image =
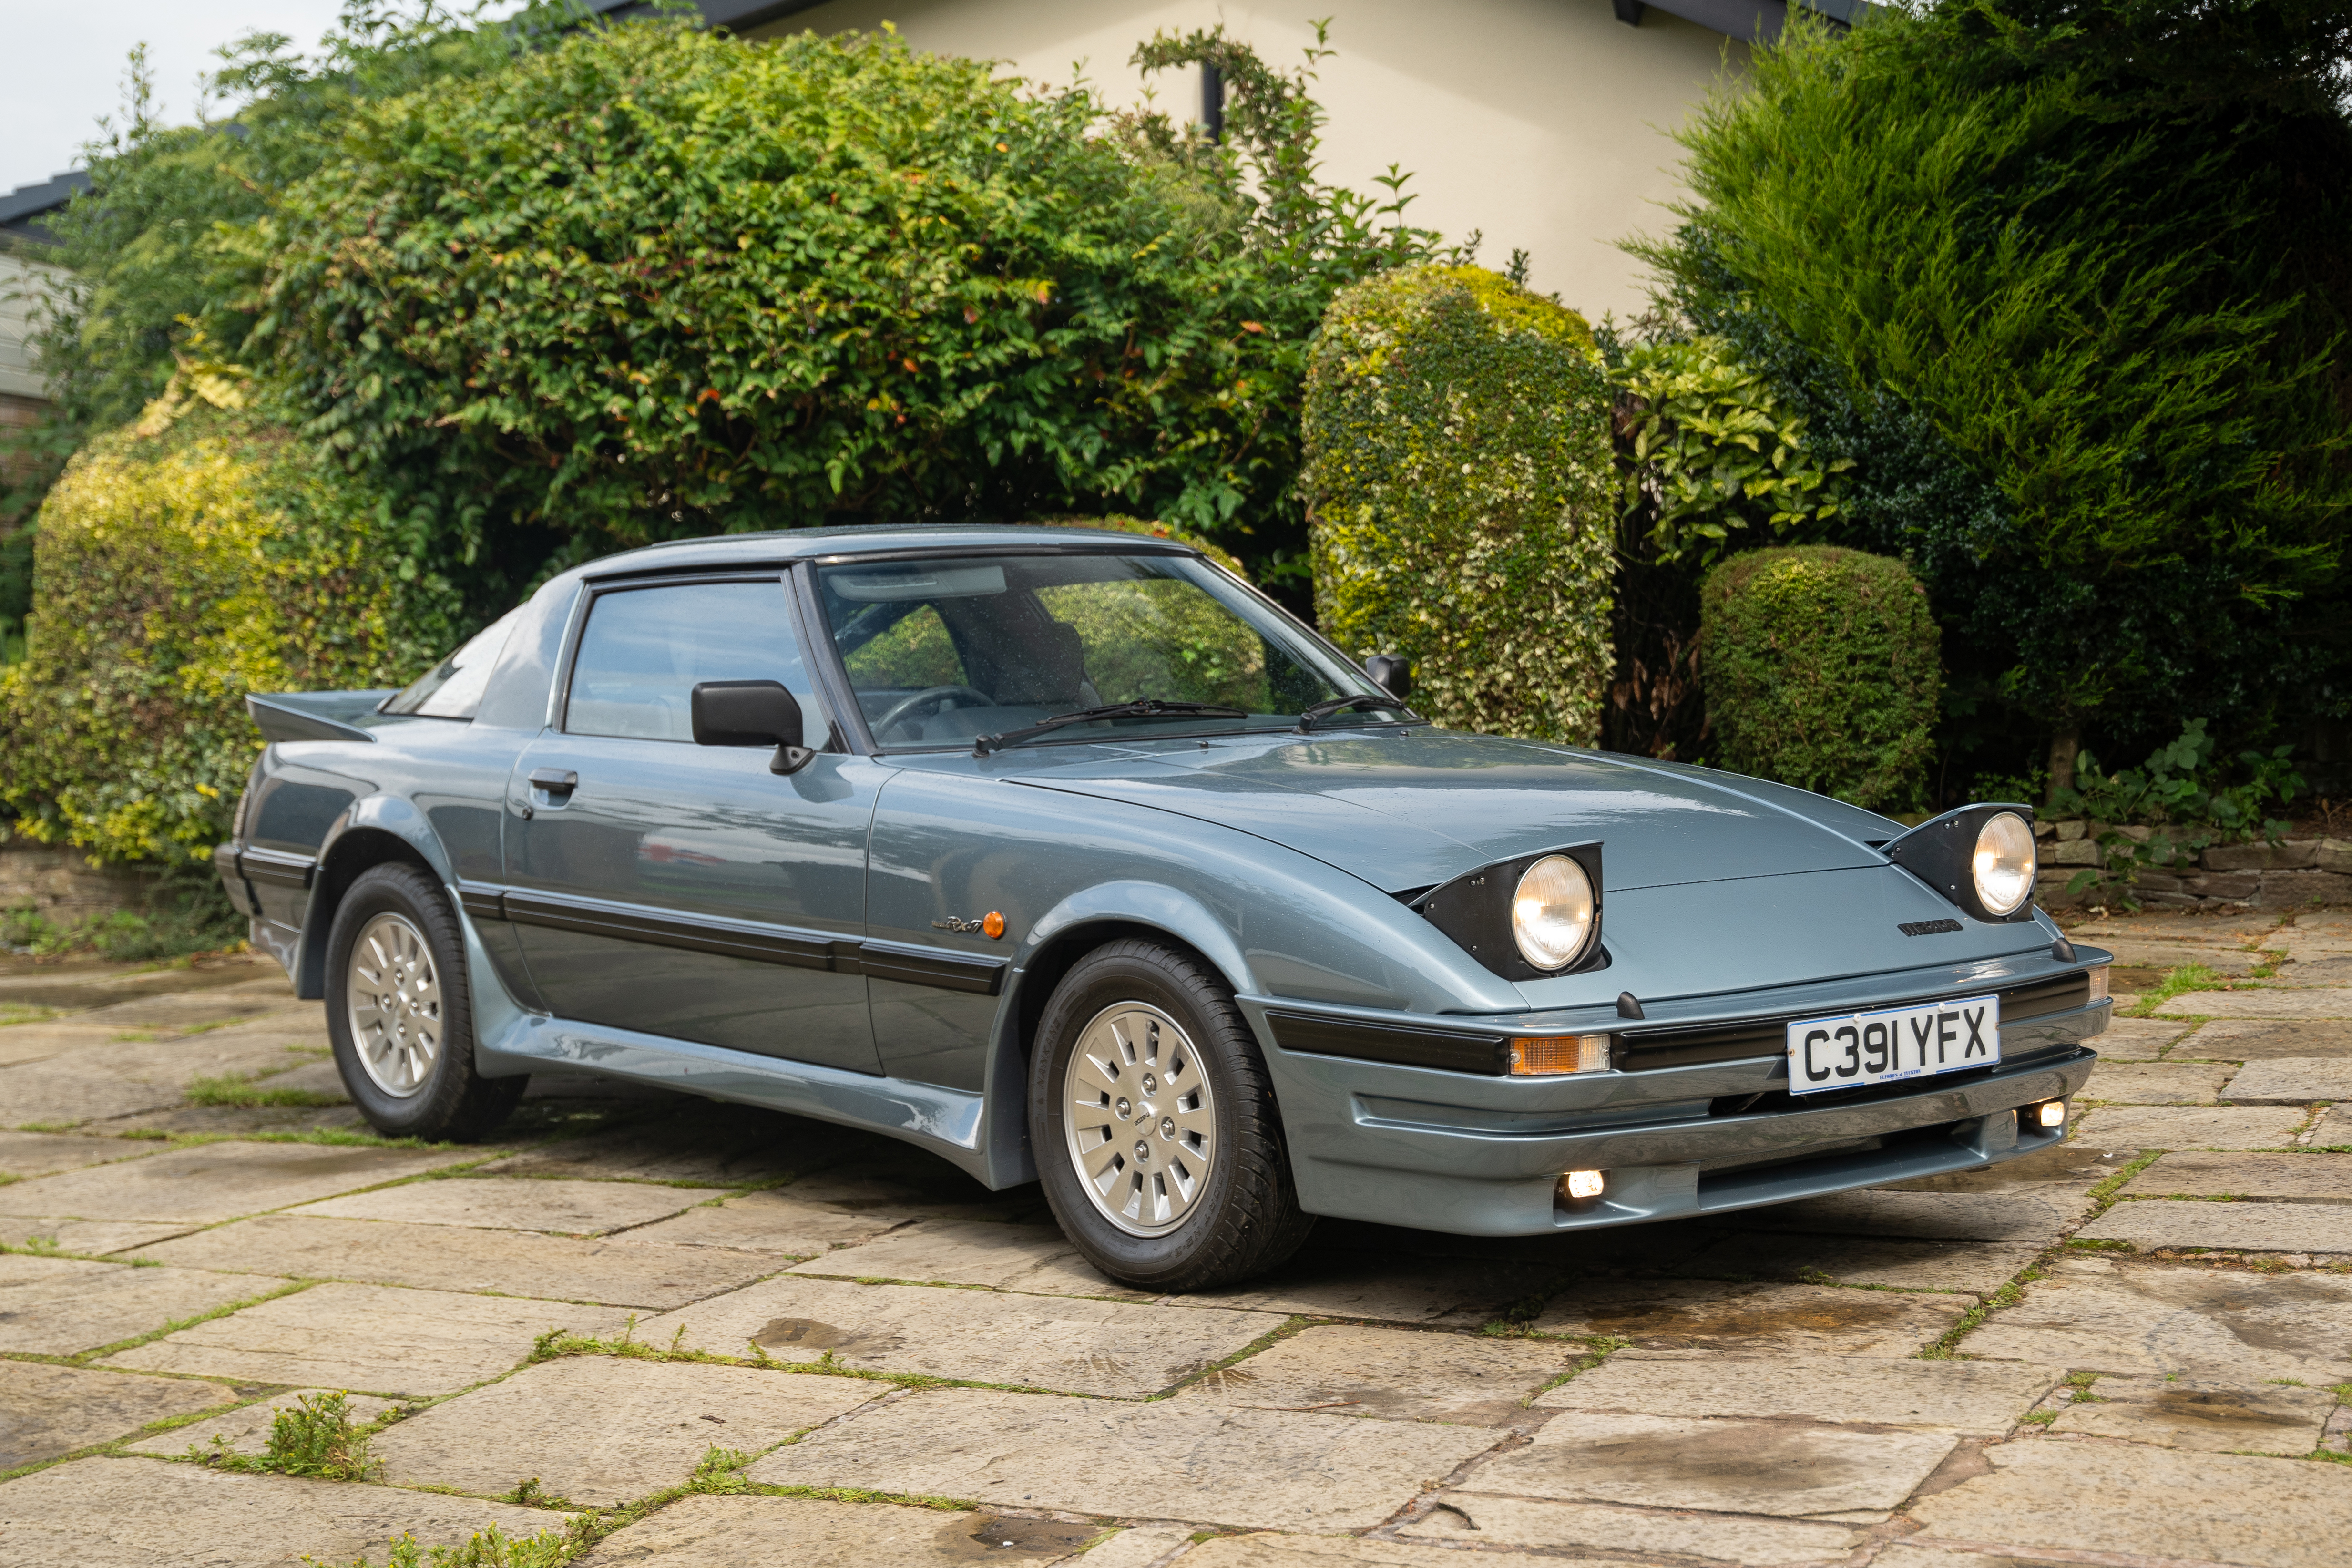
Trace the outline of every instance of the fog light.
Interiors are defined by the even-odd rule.
[[[1611,1036],[1604,1034],[1556,1037],[1514,1037],[1511,1041],[1509,1073],[1514,1076],[1548,1076],[1606,1070],[1609,1066]]]
[[[1599,1171],[1573,1171],[1565,1173],[1560,1182],[1569,1198],[1581,1200],[1599,1197],[1602,1194],[1605,1184],[1603,1173]]]
[[[2040,1103],[2032,1109],[2035,1124],[2044,1130],[2059,1130],[2065,1126],[2068,1107],[2063,1100],[2052,1100]]]
[[[2109,968],[2103,964],[2087,971],[2088,989],[2088,1003],[2095,1004],[2109,997]]]

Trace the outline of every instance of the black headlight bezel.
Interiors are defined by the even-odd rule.
[[[1999,814],[2011,813],[2023,818],[2030,835],[2035,822],[2032,806],[2011,803],[1983,803],[1959,807],[1932,818],[1881,847],[1881,851],[1892,862],[1913,874],[1975,920],[1988,923],[2025,923],[2035,918],[2036,901],[2031,894],[2010,914],[1998,914],[1986,908],[1977,894],[1972,862],[1975,847],[1985,824]],[[2034,855],[2037,876],[2039,869],[2039,845]]]
[[[1515,981],[1542,980],[1606,969],[1612,962],[1602,941],[1603,893],[1601,843],[1592,842],[1549,848],[1485,866],[1426,890],[1409,904],[1488,970],[1506,979]],[[1528,963],[1519,950],[1512,928],[1511,905],[1519,880],[1533,864],[1557,854],[1576,861],[1587,874],[1593,890],[1594,910],[1591,931],[1576,958],[1559,969],[1542,969]]]

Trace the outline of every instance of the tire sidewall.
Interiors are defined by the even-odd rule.
[[[441,894],[424,876],[404,866],[380,866],[361,874],[341,900],[331,929],[325,987],[329,1032],[339,1073],[352,1100],[371,1125],[389,1136],[427,1135],[446,1121],[469,1085],[473,1040],[467,973],[456,938],[457,926]],[[401,915],[422,933],[430,951],[442,996],[442,1047],[428,1081],[417,1094],[404,1098],[389,1095],[374,1083],[362,1064],[350,1024],[349,966],[352,948],[368,921],[383,912]]]
[[[1172,1279],[1188,1272],[1216,1242],[1217,1221],[1234,1200],[1240,1138],[1241,1073],[1255,1070],[1255,1064],[1235,1061],[1231,1028],[1247,1029],[1236,1012],[1223,1019],[1208,1015],[1192,986],[1139,952],[1092,954],[1075,967],[1055,990],[1040,1020],[1030,1078],[1030,1121],[1042,1185],[1064,1232],[1113,1277],[1130,1279]],[[1220,1153],[1202,1194],[1183,1225],[1167,1235],[1138,1237],[1117,1226],[1093,1204],[1073,1165],[1068,1148],[1064,1087],[1066,1069],[1087,1024],[1107,1008],[1137,1001],[1158,1008],[1180,1024],[1213,1092],[1213,1123]]]

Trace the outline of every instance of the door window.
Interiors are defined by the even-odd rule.
[[[564,730],[578,734],[691,743],[690,692],[697,683],[714,680],[772,679],[782,682],[799,700],[803,720],[803,745],[823,750],[830,728],[803,660],[789,598],[782,584],[770,580],[658,585],[603,592],[593,601],[575,661],[565,711]]]

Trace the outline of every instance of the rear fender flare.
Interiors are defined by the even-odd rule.
[[[380,795],[359,799],[331,825],[321,843],[304,919],[295,980],[299,997],[314,1000],[323,998],[327,943],[336,910],[350,883],[368,868],[394,859],[422,866],[455,896],[450,858],[426,818],[412,803],[395,796]]]

